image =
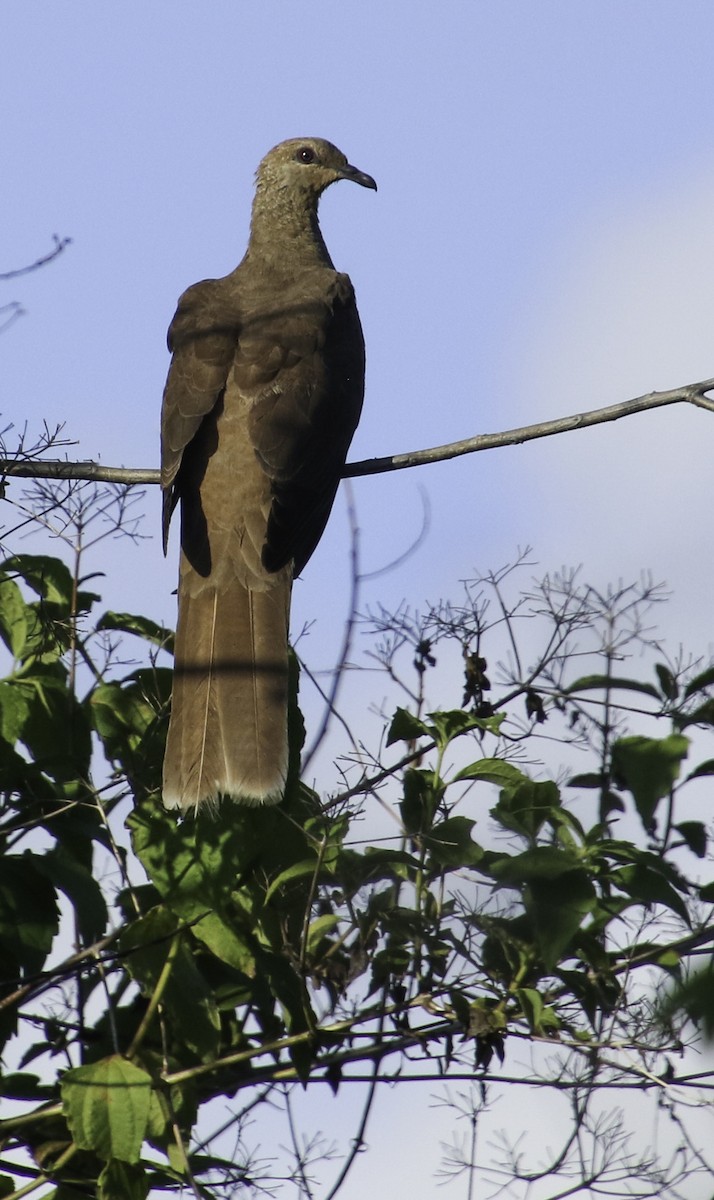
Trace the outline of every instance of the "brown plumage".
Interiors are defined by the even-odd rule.
[[[166,807],[188,808],[226,796],[248,803],[274,803],[283,796],[288,764],[287,721],[288,624],[292,581],[308,560],[324,531],[362,404],[364,381],[364,342],[350,279],[334,269],[319,229],[316,212],[320,195],[331,182],[345,178],[376,190],[375,180],[352,167],[337,148],[320,138],[287,140],[269,152],[258,169],[248,249],[240,265],[228,277],[196,283],[182,295],[168,334],[173,354],[162,407],[162,486],[164,490],[164,547],[172,510],[181,502],[181,548],[172,707],[164,764],[163,797]]]

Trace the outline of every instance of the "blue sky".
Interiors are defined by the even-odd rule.
[[[27,314],[0,338],[0,411],[17,426],[61,422],[79,444],[68,456],[139,467],[157,465],[160,398],[168,362],[164,335],[179,293],[192,281],[231,270],[244,252],[254,169],[267,148],[285,137],[316,133],[335,142],[380,184],[377,195],[340,184],[324,197],[321,223],[334,260],[355,282],[368,348],[367,401],[351,457],[383,455],[557,416],[714,375],[714,97],[708,76],[714,9],[706,0],[515,0],[353,3],[162,0],[59,4],[36,0],[5,7],[0,18],[3,192],[0,271],[20,266],[47,250],[53,232],[74,239],[64,256],[41,272],[1,286],[0,304],[18,298]],[[703,654],[714,644],[710,623],[714,562],[711,545],[713,415],[680,407],[560,438],[354,483],[364,571],[376,571],[402,553],[420,529],[424,488],[431,513],[427,536],[406,563],[364,585],[362,604],[452,596],[474,568],[498,568],[529,543],[543,572],[578,563],[600,585],[649,570],[676,592],[665,623],[669,638]],[[314,619],[314,661],[328,666],[341,632],[350,569],[344,503],[338,500],[331,525],[295,596],[295,626]],[[156,536],[136,548],[115,543],[98,565],[109,573],[108,602],[173,621],[176,542],[164,563]],[[432,1195],[437,1137],[416,1166],[411,1200]],[[148,494],[145,533],[158,530],[159,497]],[[358,1196],[367,1175],[357,1175],[342,1200]]]
[[[63,420],[81,455],[135,466],[156,464],[158,407],[167,364],[164,336],[178,294],[190,281],[232,269],[244,249],[254,168],[267,147],[285,136],[309,131],[328,136],[380,182],[378,196],[335,187],[322,204],[323,227],[335,260],[355,281],[368,343],[368,400],[352,454],[359,457],[418,447],[564,413],[709,374],[706,344],[677,359],[664,379],[651,363],[652,342],[669,351],[666,327],[650,338],[657,279],[637,293],[638,262],[618,262],[613,252],[628,226],[638,232],[661,197],[670,199],[672,234],[695,250],[699,228],[679,228],[693,196],[712,185],[712,97],[697,61],[714,29],[714,15],[706,4],[582,3],[412,5],[175,3],[34,5],[4,13],[4,265],[20,265],[44,249],[53,231],[74,238],[72,249],[47,271],[5,287],[4,296],[21,299],[29,314],[3,340],[2,411],[16,421]],[[532,542],[545,569],[560,561],[588,561],[588,541],[568,534],[562,508],[588,515],[590,497],[559,467],[602,446],[605,469],[610,445],[636,448],[646,429],[662,430],[665,452],[675,451],[669,430],[708,435],[707,415],[677,410],[598,432],[356,484],[365,567],[374,570],[402,550],[421,520],[417,483],[430,493],[433,532],[398,578],[380,579],[380,592],[417,597],[437,558],[446,585],[474,566],[499,566],[519,543]],[[604,322],[587,311],[594,270],[615,314],[624,292],[634,336],[613,355]],[[301,589],[345,540],[337,513],[333,532]],[[700,320],[699,298],[682,290],[675,300],[678,312]],[[464,503],[471,513],[468,548],[457,514]],[[572,363],[574,326],[587,370]],[[670,256],[666,228],[655,253]],[[533,503],[542,494],[544,520]]]

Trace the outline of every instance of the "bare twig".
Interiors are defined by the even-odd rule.
[[[714,379],[710,379],[668,391],[654,392],[617,404],[498,433],[479,435],[459,441],[427,449],[348,464],[343,473],[343,477],[353,477],[403,469],[449,459],[480,451],[516,444],[616,420],[661,406],[685,402],[714,411],[714,403],[705,393],[714,390]]]
[[[0,475],[30,479],[42,478],[47,479],[94,481],[128,485],[141,484],[157,484],[161,481],[159,469],[131,468],[103,466],[99,463],[91,461],[72,462],[48,459],[28,461],[17,457],[11,458],[0,458]]]
[[[63,238],[53,235],[54,246],[52,250],[32,263],[23,267],[5,272],[0,272],[0,281],[7,281],[30,273],[44,266],[58,257],[67,246],[71,244],[72,239],[67,237]]]
[[[337,697],[345,676],[345,670],[350,653],[358,605],[359,590],[361,578],[359,567],[359,533],[352,489],[348,482],[348,504],[347,509],[350,528],[351,587],[349,603],[342,644],[332,676],[332,682],[328,693],[325,697],[325,705],[321,723],[311,745],[303,757],[302,772],[306,776],[311,762],[326,736],[332,716],[337,716]]]
[[[121,932],[121,928],[117,928],[107,935],[69,957],[50,970],[39,972],[34,977],[11,993],[0,998],[0,1011],[6,1008],[11,1008],[37,992],[55,984],[58,979],[69,974],[73,974],[77,964],[89,958],[94,958],[117,938]]]
[[[0,306],[0,332],[6,331],[15,320],[24,315],[24,311],[20,303],[16,301],[12,301],[4,305]]]
[[[614,405],[492,434],[483,434],[432,448],[348,463],[342,473],[343,479],[371,475],[444,461],[471,453],[513,445],[617,420],[659,407],[686,402],[714,413],[714,401],[706,394],[714,389],[714,379],[710,379],[663,392],[654,392]],[[80,479],[130,485],[160,483],[160,472],[156,469],[103,466],[93,461],[71,462],[52,460],[37,460],[30,462],[14,457],[0,458],[0,475],[28,478]]]
[[[357,1157],[365,1148],[364,1140],[368,1122],[375,1098],[380,1072],[380,1058],[376,1057],[373,1064],[373,1068],[366,1099],[357,1132],[352,1141],[352,1146],[328,1195],[326,1200],[335,1200]],[[380,1042],[384,1026],[384,1008],[383,1006],[375,1041]],[[384,1006],[386,1002],[386,988],[382,997]]]

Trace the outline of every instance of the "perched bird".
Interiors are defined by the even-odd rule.
[[[163,800],[166,807],[186,809],[227,797],[250,804],[278,802],[284,791],[288,761],[287,720],[288,633],[291,586],[312,554],[324,530],[362,405],[364,385],[364,340],[350,279],[334,268],[319,228],[316,209],[323,190],[342,178],[376,190],[374,179],[352,166],[334,145],[319,138],[284,141],[268,153],[258,168],[248,248],[239,266],[225,277],[197,282],[182,295],[167,338],[173,356],[163,397],[161,428],[164,550],[173,507],[181,505],[181,546],[172,705],[163,772]]]

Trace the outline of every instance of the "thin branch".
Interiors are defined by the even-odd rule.
[[[616,420],[658,407],[682,402],[690,403],[714,412],[714,403],[705,393],[714,390],[714,379],[710,379],[668,391],[654,392],[617,404],[498,433],[481,435],[428,449],[363,461],[345,466],[342,477],[353,477],[403,469],[449,459],[485,450],[512,445]]]
[[[51,1173],[40,1172],[32,1182],[11,1193],[17,1199],[29,1195],[41,1186],[57,1178],[58,1174],[64,1166],[68,1164],[78,1151],[76,1144],[71,1143],[67,1149],[59,1156],[53,1165]]]
[[[335,1200],[351,1169],[359,1153],[363,1152],[365,1145],[365,1133],[376,1095],[376,1091],[380,1075],[380,1058],[375,1058],[367,1095],[357,1132],[352,1141],[352,1147],[342,1166],[338,1176],[329,1193],[326,1200]],[[380,1015],[378,1034],[381,1035],[384,1025],[384,1011]],[[383,1001],[386,1000],[386,990],[383,994]]]
[[[11,994],[0,997],[0,1010],[13,1007],[32,995],[56,984],[57,980],[68,974],[72,974],[77,964],[88,958],[94,958],[102,950],[109,946],[122,932],[121,928],[117,928],[104,937],[74,954],[50,970],[39,972],[30,980],[16,989]]]
[[[72,239],[67,237],[60,239],[57,235],[53,235],[54,247],[52,250],[32,263],[26,266],[5,272],[0,272],[0,281],[7,281],[30,273],[44,266],[58,257],[67,246],[71,244]]]
[[[310,764],[326,736],[332,716],[337,716],[337,697],[345,676],[345,670],[350,654],[358,606],[359,590],[362,577],[359,568],[359,532],[352,488],[348,482],[347,487],[348,502],[347,509],[350,533],[351,587],[343,638],[336,665],[332,673],[332,681],[329,692],[325,697],[325,705],[321,723],[311,745],[304,755],[301,768],[303,777],[307,776]]]
[[[304,1154],[301,1152],[290,1099],[290,1092],[287,1085],[283,1085],[285,1108],[296,1164],[296,1172],[298,1176],[300,1190],[309,1200],[313,1200],[313,1193],[307,1175],[306,1168],[307,1164]]]
[[[171,1108],[171,1122],[175,1145],[181,1162],[184,1175],[192,1193],[196,1200],[204,1200],[204,1194],[199,1188],[193,1173],[181,1128],[172,1107]]]
[[[4,332],[20,317],[24,315],[24,310],[19,302],[12,301],[4,305],[0,306],[0,333]]]
[[[679,403],[689,403],[714,413],[714,401],[705,394],[714,390],[714,378],[663,392],[653,392],[618,404],[497,433],[480,435],[432,448],[348,463],[342,473],[342,478],[352,478],[420,466],[482,451],[513,445],[617,420],[659,407]],[[158,469],[113,467],[90,461],[76,462],[49,460],[27,462],[14,457],[0,459],[0,475],[27,478],[77,479],[131,485],[160,483],[160,473]]]
[[[134,1035],[129,1048],[126,1053],[127,1059],[132,1059],[141,1045],[161,1002],[179,952],[181,943],[180,934],[175,934],[165,961],[142,1019]]]
[[[160,471],[156,469],[113,467],[90,461],[73,462],[47,459],[28,461],[15,457],[10,458],[0,458],[0,476],[7,476],[31,479],[40,478],[66,480],[80,480],[90,482],[103,482],[127,485],[160,483]]]

